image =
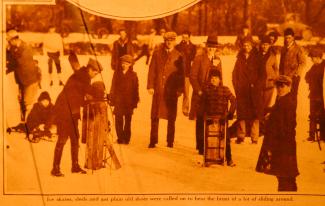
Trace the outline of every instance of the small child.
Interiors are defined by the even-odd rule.
[[[229,120],[233,119],[233,115],[235,111],[236,107],[236,101],[235,97],[231,92],[228,87],[222,86],[221,81],[221,74],[219,70],[215,69],[211,69],[209,73],[209,80],[208,84],[204,86],[202,99],[203,103],[203,111],[206,116],[221,116],[221,118],[225,120]],[[235,163],[232,161],[230,143],[230,139],[227,134],[226,143],[226,155],[227,165],[233,167],[235,166]],[[228,113],[228,102],[230,102],[230,107]]]
[[[137,75],[133,70],[133,65],[134,61],[132,55],[124,55],[120,58],[121,64],[121,68],[115,71],[113,76],[111,89],[110,92],[110,103],[113,107],[114,105],[115,124],[118,140],[116,141],[120,144],[129,144],[131,135],[131,122],[133,111],[136,108],[139,101],[139,96],[138,79]]]
[[[40,139],[40,137],[46,136],[50,139],[52,135],[52,133],[50,130],[51,125],[49,123],[49,118],[51,114],[53,111],[53,104],[51,103],[51,99],[49,93],[45,91],[40,94],[40,95],[38,99],[38,102],[34,104],[32,109],[27,118],[27,127],[28,131],[27,131],[29,135],[28,138],[31,142],[38,142]]]

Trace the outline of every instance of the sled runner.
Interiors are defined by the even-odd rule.
[[[220,116],[206,116],[205,119],[205,135],[204,140],[205,138],[204,149],[204,166],[208,166],[212,164],[219,164],[224,165],[225,161],[225,156],[226,136],[226,132],[228,125],[226,120]]]
[[[110,131],[110,123],[108,119],[107,110],[107,101],[103,100],[94,100],[92,101],[88,101],[87,105],[84,108],[83,114],[82,131],[82,142],[86,144],[86,151],[85,168],[96,170],[105,167],[109,159],[111,159],[116,169],[119,169],[121,166],[119,161],[116,155],[111,141],[109,137]]]

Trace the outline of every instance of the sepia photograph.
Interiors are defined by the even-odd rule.
[[[1,0],[1,108],[0,173],[1,185],[0,204],[4,206],[111,205],[316,205],[325,205],[325,0]]]

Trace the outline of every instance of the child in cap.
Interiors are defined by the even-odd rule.
[[[115,125],[118,140],[116,141],[120,144],[129,144],[131,136],[131,122],[133,111],[136,108],[139,101],[139,93],[138,78],[136,72],[133,71],[133,65],[134,61],[132,55],[124,55],[120,58],[121,64],[121,68],[115,71],[113,76],[111,89],[110,92],[110,103],[113,107],[114,105]]]
[[[34,142],[38,142],[40,139],[40,137],[46,136],[51,139],[52,132],[51,134],[50,128],[51,126],[49,122],[49,118],[53,111],[53,104],[51,103],[51,99],[49,93],[45,91],[40,94],[40,95],[38,99],[38,102],[34,104],[32,109],[27,118],[27,126],[29,137],[28,137],[30,141]]]
[[[206,116],[219,116],[223,120],[229,120],[233,119],[233,115],[235,111],[236,107],[236,101],[235,97],[231,92],[228,87],[221,85],[221,74],[219,70],[215,69],[211,69],[209,73],[209,82],[205,86],[203,90],[203,94],[202,98],[203,104],[202,106],[203,112]],[[230,143],[230,139],[227,135],[226,142],[226,155],[227,165],[232,167],[236,164],[232,161]],[[230,107],[228,113],[228,104],[230,101]]]

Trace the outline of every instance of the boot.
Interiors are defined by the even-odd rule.
[[[64,177],[64,175],[65,174],[61,173],[59,166],[57,166],[53,167],[53,169],[51,171],[51,175],[53,176],[60,177]]]
[[[73,165],[71,171],[73,173],[77,173],[86,174],[86,171],[82,169],[81,168],[78,163],[77,163]]]

